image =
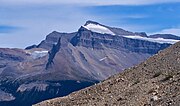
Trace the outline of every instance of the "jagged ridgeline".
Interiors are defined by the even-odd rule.
[[[30,46],[25,49],[16,49],[0,48],[0,94],[2,95],[0,99],[0,105],[5,106],[11,105],[15,106],[24,105],[31,105],[44,100],[56,97],[64,96],[70,93],[81,89],[94,84],[122,71],[123,70],[129,68],[142,62],[159,51],[162,50],[179,41],[179,37],[174,35],[167,34],[153,35],[149,36],[144,32],[133,32],[127,31],[123,29],[106,26],[96,22],[88,21],[78,29],[77,32],[69,33],[61,33],[55,31],[47,35],[45,39],[39,44]]]

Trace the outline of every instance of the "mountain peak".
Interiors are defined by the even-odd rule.
[[[86,22],[84,26],[87,26],[89,24],[93,24],[98,25],[100,23],[90,20],[86,21]]]
[[[86,22],[84,26],[81,26],[87,29],[92,31],[93,32],[104,34],[109,34],[114,35],[116,34],[112,32],[109,28],[104,25],[97,23],[99,22],[91,21],[90,20]]]

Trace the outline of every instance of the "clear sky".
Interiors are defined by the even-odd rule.
[[[0,0],[0,47],[14,47],[25,48],[25,47],[33,44],[37,44],[44,39],[46,35],[53,31],[66,32],[72,32],[77,31],[80,26],[84,24],[88,20],[93,20],[106,25],[123,28],[127,30],[136,32],[139,31],[147,32],[148,34],[159,33],[168,33],[175,34],[180,36],[180,0],[28,0]]]

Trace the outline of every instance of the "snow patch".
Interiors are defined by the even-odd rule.
[[[35,59],[43,57],[47,55],[48,53],[48,51],[35,51],[31,53],[31,56]]]
[[[108,56],[105,57],[101,59],[98,60],[101,61],[102,61],[106,59],[107,57]]]
[[[107,34],[116,35],[114,33],[107,28],[103,26],[98,24],[93,24],[91,23],[85,26],[82,26],[85,28],[94,32],[100,33],[103,34]]]
[[[138,36],[125,36],[123,37],[134,39],[144,40],[152,42],[162,43],[163,44],[164,43],[173,44],[179,41],[180,41],[180,40],[169,39],[159,38],[151,38]]]

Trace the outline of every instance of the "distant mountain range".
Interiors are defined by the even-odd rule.
[[[10,106],[21,105],[29,105],[48,99],[52,98],[66,95],[72,92],[94,84],[107,78],[123,70],[131,67],[140,63],[145,60],[151,56],[168,47],[176,42],[180,41],[180,37],[174,35],[166,34],[160,34],[148,36],[145,32],[131,32],[120,28],[116,28],[103,25],[92,21],[88,21],[79,28],[77,32],[69,33],[60,33],[55,31],[46,36],[46,39],[39,44],[30,46],[25,49],[16,49],[0,48],[0,95],[0,105]]]
[[[162,51],[146,60],[146,61],[134,67],[127,69],[123,72],[119,74],[110,77],[102,82],[98,84],[81,90],[73,93],[67,96],[46,101],[40,103],[35,105],[36,106],[73,106],[179,106],[180,102],[180,41],[165,50]]]

